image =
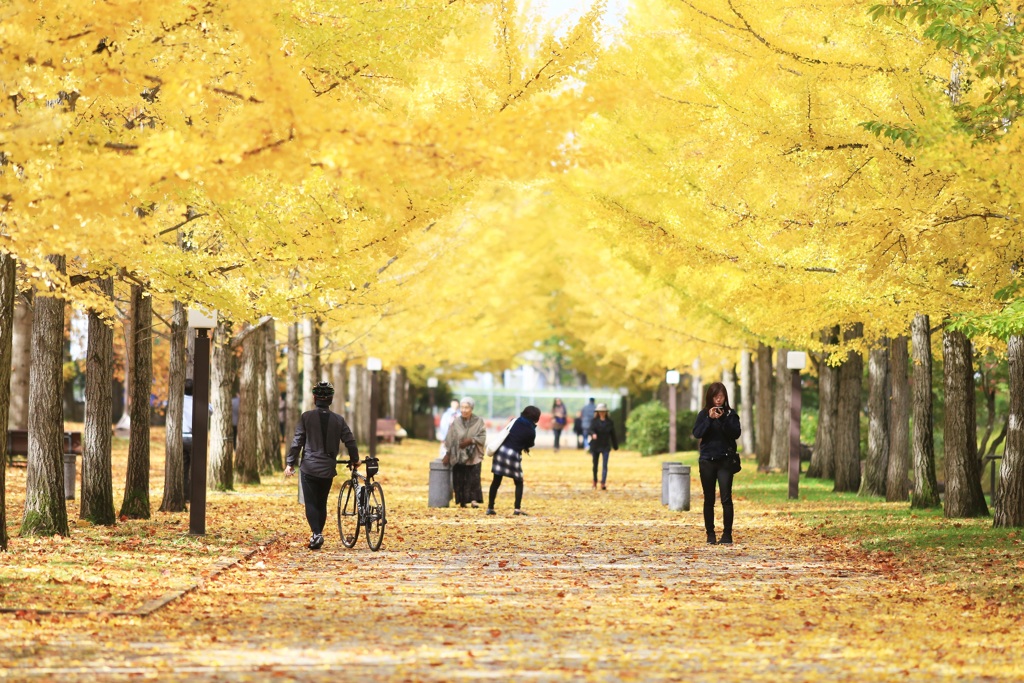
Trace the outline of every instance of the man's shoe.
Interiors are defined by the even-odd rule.
[[[313,534],[310,539],[308,547],[312,550],[318,550],[323,546],[324,542],[324,537],[320,534]]]
[[[730,532],[724,532],[721,538],[718,542],[718,544],[726,544],[730,545],[734,543]]]
[[[486,511],[486,515],[495,515],[496,513],[494,509],[492,508],[488,508]]]
[[[715,533],[710,531],[707,535],[707,544],[712,545],[718,544]]]

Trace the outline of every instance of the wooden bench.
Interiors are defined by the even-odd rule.
[[[401,437],[397,435],[396,428],[397,420],[390,418],[377,419],[376,431],[376,435],[378,442],[396,443],[401,443]]]
[[[28,430],[8,430],[7,457],[7,464],[11,466],[18,465],[23,466],[27,464],[28,448]],[[82,455],[82,432],[64,432],[64,454]]]

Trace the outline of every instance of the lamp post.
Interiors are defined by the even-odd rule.
[[[676,370],[670,370],[666,372],[666,382],[669,386],[669,454],[675,454],[677,446],[677,430],[676,425],[677,403],[677,392],[676,388],[680,381],[680,373]]]
[[[800,371],[806,367],[806,352],[787,352],[787,367],[790,371],[791,378],[790,443],[788,498],[797,500],[798,496],[800,466],[800,424],[801,408]]]
[[[429,435],[429,440],[435,440],[436,436],[434,423],[436,398],[435,392],[438,385],[438,379],[435,377],[429,377],[427,380],[427,385],[429,392],[430,420]]]
[[[210,362],[210,340],[209,331],[216,327],[216,311],[210,314],[200,309],[193,308],[188,310],[188,325],[196,330],[194,357],[194,378],[192,424],[193,443],[190,470],[191,485],[189,519],[189,535],[200,536],[206,534],[206,494],[208,450]]]
[[[622,429],[623,441],[626,441],[626,423],[628,418],[629,408],[629,391],[627,387],[620,387],[618,391],[621,397],[622,419]]]
[[[383,369],[381,358],[371,357],[367,357],[366,368],[371,372],[370,383],[370,432],[368,436],[368,454],[371,459],[376,457],[377,436],[378,402],[377,398],[378,392],[378,372]]]

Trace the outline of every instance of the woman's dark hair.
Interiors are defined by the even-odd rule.
[[[556,407],[557,408],[560,404],[564,406],[564,404],[560,398],[556,398],[553,400],[552,407],[552,413]]]
[[[722,382],[714,382],[708,386],[705,392],[704,404],[703,409],[708,411],[713,405],[713,398],[719,394],[723,394],[725,398],[723,407],[731,410],[731,405],[730,407],[728,392],[725,386]]]
[[[527,419],[535,425],[539,422],[541,415],[541,410],[537,407],[532,405],[527,407],[522,411],[521,416]]]

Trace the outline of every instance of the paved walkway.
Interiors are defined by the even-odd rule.
[[[259,511],[258,520],[289,535],[195,592],[145,619],[67,619],[3,624],[0,679],[118,680],[147,675],[176,680],[258,680],[262,679],[440,681],[476,679],[558,681],[694,680],[698,681],[1019,680],[1024,673],[1019,610],[983,614],[964,594],[867,560],[862,553],[797,526],[785,512],[738,501],[736,546],[705,546],[699,511],[677,514],[660,507],[660,460],[614,453],[609,492],[589,489],[589,458],[575,451],[537,452],[526,461],[528,518],[511,517],[511,485],[499,492],[497,516],[485,517],[481,510],[425,508],[426,465],[433,453],[428,446],[412,453],[403,445],[381,460],[391,520],[381,553],[371,553],[364,543],[349,551],[341,547],[332,526],[323,552],[306,551],[302,515],[281,484],[266,486],[245,500]]]

